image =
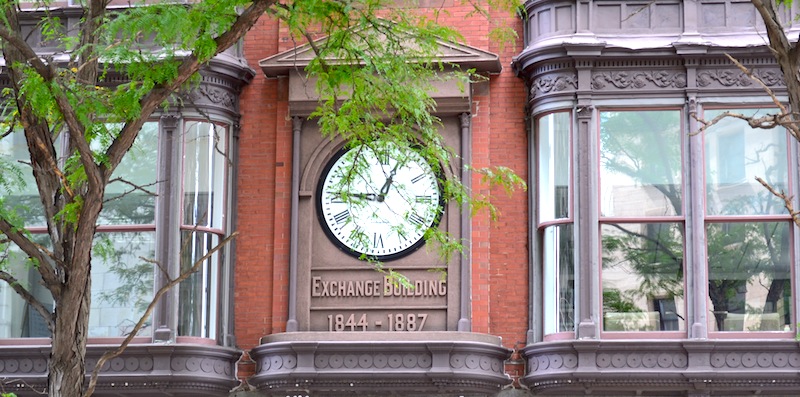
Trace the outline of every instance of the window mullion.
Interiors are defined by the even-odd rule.
[[[705,210],[704,147],[703,134],[694,134],[699,128],[699,122],[690,115],[689,120],[688,148],[688,165],[685,171],[688,175],[689,191],[689,196],[686,201],[688,204],[686,210],[686,252],[690,253],[686,257],[686,302],[689,302],[687,309],[687,323],[690,324],[688,338],[703,339],[708,337],[707,279],[708,275],[706,256]],[[689,104],[689,114],[701,112],[693,97]]]
[[[576,288],[576,309],[575,317],[578,323],[576,339],[597,338],[599,334],[600,300],[601,293],[598,276],[600,269],[598,254],[599,248],[598,206],[596,200],[598,196],[598,178],[597,174],[599,135],[597,129],[591,126],[597,126],[595,107],[586,106],[577,110],[578,127],[576,132],[574,157],[575,171],[575,202],[573,219],[585,219],[589,222],[576,222],[575,233],[575,261],[577,265],[575,280]]]
[[[182,155],[181,120],[180,116],[175,114],[166,114],[161,117],[160,126],[161,132],[159,142],[158,169],[158,190],[156,220],[156,262],[167,269],[170,278],[177,277],[179,270],[180,230],[180,200],[182,167],[181,162]],[[172,288],[160,301],[154,311],[154,341],[175,341],[177,325],[177,288]],[[160,288],[168,282],[166,275],[162,271],[157,271],[155,279],[156,289]]]

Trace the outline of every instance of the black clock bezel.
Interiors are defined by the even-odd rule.
[[[335,163],[343,156],[351,150],[356,150],[356,148],[345,145],[338,150],[330,159],[323,168],[321,173],[317,179],[317,186],[314,198],[316,199],[315,207],[317,214],[317,218],[322,229],[327,237],[337,248],[350,256],[360,259],[365,259],[383,262],[395,260],[405,257],[419,250],[426,242],[424,236],[407,248],[392,254],[382,255],[371,255],[353,250],[338,239],[328,226],[323,214],[322,202],[324,181]],[[436,178],[438,188],[440,193],[438,205],[439,209],[430,227],[434,228],[439,226],[440,222],[445,210],[442,183],[442,175],[441,171],[437,171],[428,164]]]

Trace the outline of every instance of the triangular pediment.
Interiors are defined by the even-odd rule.
[[[438,58],[446,64],[457,65],[463,70],[474,68],[475,72],[497,74],[502,70],[498,55],[470,46],[449,41],[439,40]],[[316,56],[311,45],[304,44],[261,60],[259,64],[265,76],[270,77],[286,76],[292,70],[302,71]],[[318,47],[322,47],[328,37],[319,39],[314,42]]]

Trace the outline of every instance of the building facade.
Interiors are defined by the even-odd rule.
[[[475,192],[491,195],[501,214],[499,220],[447,204],[438,227],[469,243],[465,254],[446,263],[422,248],[386,261],[410,277],[414,288],[400,288],[343,250],[326,220],[322,186],[340,158],[344,142],[323,138],[311,113],[317,101],[302,70],[311,57],[309,48],[294,42],[285,26],[265,16],[239,46],[217,57],[204,71],[200,85],[148,124],[125,168],[142,185],[157,185],[158,195],[130,195],[105,209],[100,244],[115,253],[97,261],[88,365],[120,338],[160,280],[159,273],[129,268],[136,257],[153,257],[178,269],[235,229],[240,234],[232,245],[207,261],[201,273],[163,300],[148,327],[124,355],[106,364],[96,395],[321,396],[380,395],[452,396],[595,395],[661,395],[666,396],[791,395],[800,390],[796,284],[800,236],[782,200],[769,193],[755,177],[789,196],[798,197],[798,143],[782,130],[754,130],[741,120],[726,118],[700,132],[703,123],[727,112],[759,116],[777,108],[767,89],[785,101],[785,83],[765,43],[763,23],[749,0],[660,0],[636,3],[622,0],[528,0],[520,17],[493,11],[491,20],[468,14],[472,6],[447,1],[419,3],[420,10],[448,10],[439,22],[459,27],[464,43],[440,42],[441,58],[488,77],[462,88],[445,80],[435,82],[434,98],[443,136],[460,161],[449,175],[461,177]],[[40,321],[9,289],[0,287],[0,389],[28,397],[45,385],[47,340]],[[489,189],[465,167],[507,166],[529,181],[529,190],[511,195]],[[487,37],[496,23],[512,26],[521,36],[515,46],[493,43]],[[792,37],[798,37],[792,9],[783,16]],[[22,147],[0,147],[2,154],[24,158]],[[727,58],[731,55],[764,84],[759,84]],[[133,278],[141,289],[121,290]],[[80,18],[66,7],[63,19]],[[34,13],[29,28],[36,35]]]

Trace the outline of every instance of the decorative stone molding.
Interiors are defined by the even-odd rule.
[[[573,73],[560,73],[562,74],[546,75],[534,79],[531,89],[531,96],[536,97],[552,93],[566,91],[570,90],[575,91],[578,87],[578,81],[577,76]]]
[[[797,375],[800,364],[800,349],[797,342],[790,340],[738,340],[617,340],[569,341],[533,344],[523,349],[522,354],[527,363],[527,374],[520,381],[535,392],[547,391],[561,393],[583,394],[585,390],[622,392],[657,386],[674,390],[679,394],[693,390],[700,384],[707,390],[721,391],[744,388],[746,392],[755,394],[762,393],[766,394],[786,392],[800,388],[800,379]]]
[[[724,87],[751,87],[759,85],[755,81],[746,74],[738,69],[731,69],[719,69],[698,71],[697,76],[697,85],[704,88],[716,85]],[[782,74],[779,69],[766,69],[752,68],[751,71],[754,77],[758,77],[767,87],[786,86]]]
[[[686,73],[680,72],[661,70],[663,71],[610,71],[596,72],[592,74],[592,89],[601,90],[609,88],[624,89],[674,88],[686,88]]]
[[[504,362],[511,352],[500,345],[498,338],[487,335],[462,332],[415,332],[411,333],[371,332],[340,334],[317,332],[298,332],[272,335],[264,338],[261,345],[251,351],[250,355],[257,365],[256,374],[248,380],[250,384],[270,396],[284,396],[288,394],[307,393],[330,396],[370,393],[414,395],[455,394],[480,396],[492,395],[511,382],[504,372]]]
[[[238,350],[216,346],[177,344],[131,344],[122,355],[105,362],[101,370],[97,390],[94,395],[100,397],[124,395],[134,396],[227,396],[230,390],[238,384],[235,374],[235,366],[241,354]],[[4,392],[14,392],[20,397],[40,396],[46,386],[49,346],[0,346],[0,381]],[[87,350],[86,367],[87,375],[92,371],[103,353],[117,347],[113,345],[88,345]]]

